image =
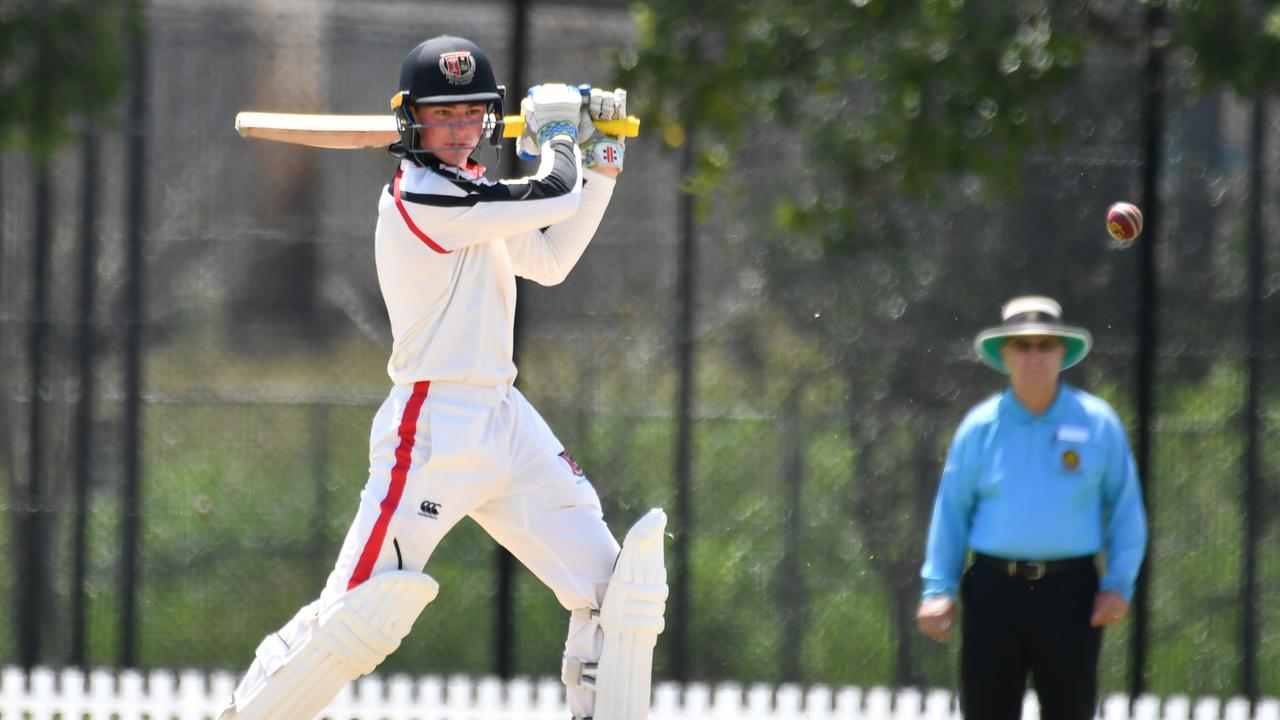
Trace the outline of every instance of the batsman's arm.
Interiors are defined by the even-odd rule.
[[[613,179],[593,171],[586,171],[578,209],[571,216],[547,227],[516,235],[509,235],[506,240],[514,271],[519,276],[546,286],[555,285],[563,281],[579,260],[598,229],[611,198],[615,184]]]
[[[571,217],[579,209],[582,183],[579,148],[567,136],[550,140],[544,147],[549,148],[540,160],[538,174],[526,178],[476,186],[465,192],[436,173],[424,173],[417,178],[422,184],[399,187],[399,173],[381,204],[383,219],[405,225],[417,238],[429,237],[437,252],[446,252],[555,225]]]

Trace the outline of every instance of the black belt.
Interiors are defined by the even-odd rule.
[[[1015,560],[976,553],[974,553],[974,565],[999,571],[1009,576],[1031,581],[1038,580],[1049,575],[1093,564],[1094,560],[1093,556],[1084,556],[1073,558],[1045,561],[1037,561]]]

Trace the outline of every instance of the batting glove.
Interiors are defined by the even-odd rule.
[[[615,168],[621,172],[623,165],[625,150],[623,139],[619,137],[597,135],[582,147],[583,159],[583,166],[588,169],[599,168]]]
[[[596,88],[591,90],[587,100],[588,111],[593,120],[608,121],[626,119],[627,91],[620,88],[610,91]]]
[[[525,121],[522,133],[516,140],[515,146],[518,155],[522,160],[531,161],[537,159],[540,153],[540,146],[537,140],[537,135],[529,121],[532,115],[530,98],[526,97],[521,102],[521,115]]]
[[[614,168],[622,170],[625,151],[625,139],[621,136],[606,136],[596,132],[583,145],[583,165],[587,168]],[[584,112],[593,120],[608,121],[626,119],[627,91],[620,88],[610,91],[591,89]]]
[[[580,88],[583,94],[583,107],[579,117],[578,130],[579,128],[578,141],[580,145],[584,145],[596,135],[597,131],[594,122],[599,121],[610,121],[624,119],[626,115],[626,90],[620,89],[609,91],[584,85]]]
[[[542,143],[557,135],[564,134],[576,140],[578,119],[583,103],[583,97],[579,88],[557,83],[532,86],[521,103],[521,113],[524,119],[524,131],[515,144],[521,159],[532,160],[539,155]]]
[[[577,135],[577,123],[582,103],[582,96],[578,88],[556,83],[534,86],[528,91],[527,102],[526,128],[536,135],[540,144],[549,140],[556,135],[564,134],[575,140]]]
[[[577,141],[579,145],[584,145],[596,132],[592,118],[589,112],[589,105],[591,94],[595,92],[589,84],[583,84],[578,86],[582,99],[582,103],[577,122],[577,131],[578,129]]]

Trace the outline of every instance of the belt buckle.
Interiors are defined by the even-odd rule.
[[[1023,566],[1033,571],[1033,574],[1024,579],[1031,581],[1039,580],[1044,577],[1046,572],[1046,562],[1026,562]]]

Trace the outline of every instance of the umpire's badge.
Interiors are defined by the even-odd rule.
[[[1080,456],[1074,449],[1069,449],[1064,451],[1061,458],[1063,468],[1069,471],[1074,471],[1078,469],[1080,465]]]
[[[458,51],[440,54],[439,69],[450,84],[463,85],[471,82],[476,72],[476,63],[470,51]]]

